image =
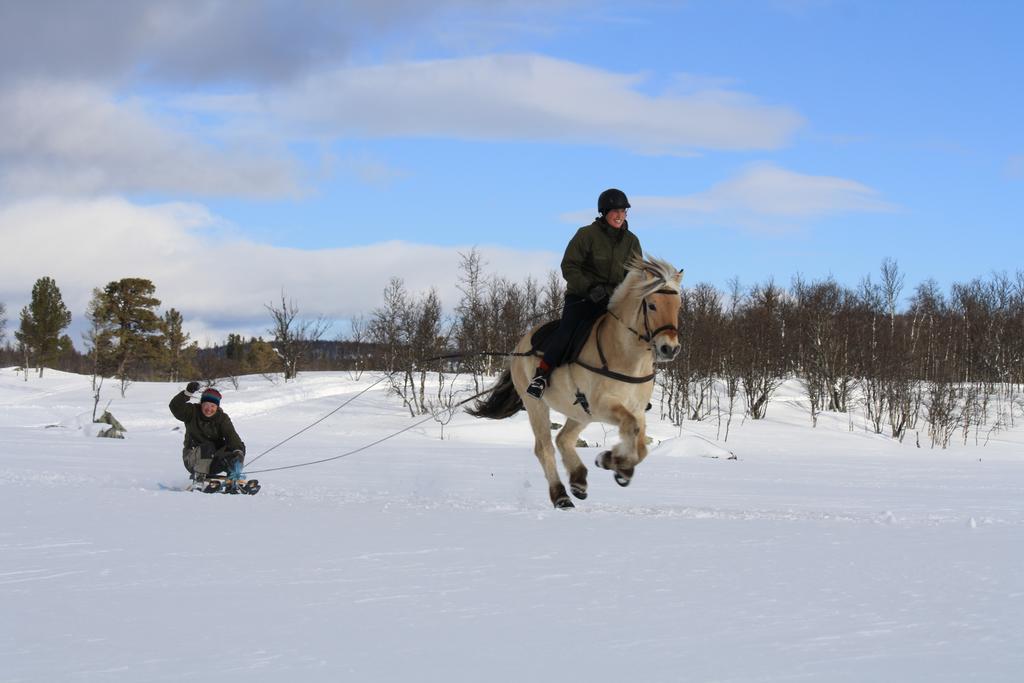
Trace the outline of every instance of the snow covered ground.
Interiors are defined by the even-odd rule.
[[[165,405],[180,385],[135,383],[123,400],[112,387],[110,411],[129,429],[126,440],[92,439],[90,379],[51,371],[27,382],[6,368],[0,379],[0,681],[630,681],[1019,681],[1024,664],[1024,426],[993,436],[987,445],[931,450],[865,433],[858,417],[826,414],[813,430],[795,387],[784,387],[762,422],[734,422],[728,444],[711,445],[717,426],[690,422],[682,430],[652,418],[653,451],[628,489],[615,485],[609,472],[591,469],[591,496],[569,512],[551,509],[524,413],[503,422],[483,421],[459,414],[443,431],[432,421],[365,451],[321,465],[261,474],[264,490],[254,497],[184,493],[160,488],[187,482],[180,460],[181,433]],[[253,456],[323,416],[378,378],[310,372],[285,385],[254,377],[224,388],[224,404]],[[380,384],[324,422],[261,459],[250,470],[335,456],[411,425],[408,413]],[[592,424],[582,437],[591,443],[615,442],[612,431]]]

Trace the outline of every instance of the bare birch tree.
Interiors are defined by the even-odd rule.
[[[330,325],[323,316],[310,320],[299,319],[299,307],[293,299],[287,299],[284,290],[282,290],[279,304],[270,303],[264,306],[271,315],[272,327],[267,330],[273,337],[273,347],[280,359],[285,381],[295,378],[298,373],[300,364],[310,351],[313,345],[323,337]]]

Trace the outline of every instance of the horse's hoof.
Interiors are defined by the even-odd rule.
[[[629,485],[632,479],[620,473],[616,472],[614,475],[614,479],[617,484],[622,487],[625,487]]]
[[[610,450],[606,450],[597,455],[595,461],[595,466],[604,469],[611,469],[610,463],[611,465],[612,454]]]
[[[587,491],[585,487],[575,486],[577,485],[571,485],[570,488],[572,494],[578,499],[583,500],[587,498]]]
[[[575,506],[571,500],[567,497],[563,498],[560,498],[554,502],[554,507],[558,509],[565,509],[574,508]]]

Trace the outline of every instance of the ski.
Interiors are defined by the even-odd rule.
[[[259,481],[254,479],[231,478],[226,476],[210,476],[199,482],[193,482],[190,486],[190,490],[205,493],[215,493],[234,494],[255,495],[261,488]]]

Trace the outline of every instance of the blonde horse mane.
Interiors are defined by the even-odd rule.
[[[637,301],[658,291],[664,289],[670,290],[678,295],[681,291],[681,282],[680,273],[676,268],[666,261],[655,257],[645,258],[634,256],[627,265],[628,272],[626,278],[614,291],[609,301],[608,308],[617,307],[622,301]]]

